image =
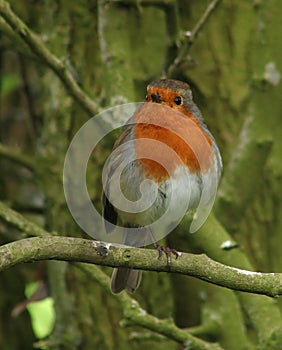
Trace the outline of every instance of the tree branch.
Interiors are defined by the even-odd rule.
[[[21,215],[0,202],[0,217],[6,222],[24,232],[25,236],[36,236],[39,238],[33,238],[16,241],[0,247],[0,271],[11,267],[19,263],[30,262],[36,260],[43,260],[50,259],[83,262],[114,267],[129,267],[138,269],[162,272],[173,272],[193,276],[217,285],[236,290],[276,297],[282,294],[282,273],[259,273],[235,268],[216,262],[203,254],[199,255],[194,255],[185,253],[177,260],[173,259],[172,266],[168,268],[166,258],[158,259],[158,255],[155,250],[136,248],[96,241],[74,238],[53,236],[42,228],[28,220]]]
[[[259,273],[235,268],[221,264],[211,259],[204,254],[198,255],[184,253],[176,260],[173,259],[171,267],[168,267],[166,257],[159,259],[156,251],[152,249],[148,249],[136,248],[98,241],[67,237],[39,237],[29,238],[7,244],[0,248],[0,271],[7,269],[17,264],[22,263],[50,259],[78,262],[84,262],[101,265],[115,267],[128,267],[138,269],[161,272],[170,272],[193,276],[200,279],[217,285],[235,290],[266,295],[274,297],[282,295],[282,273]]]
[[[122,306],[123,316],[124,314],[124,320],[122,320],[121,325],[125,327],[130,326],[140,326],[162,335],[179,343],[185,346],[188,344],[195,350],[220,350],[222,349],[218,344],[205,342],[194,335],[188,330],[178,328],[171,319],[160,319],[148,313],[140,307],[139,303],[127,293],[121,293],[114,296]],[[110,278],[100,269],[96,265],[82,264],[80,263],[75,265],[85,272],[110,293]]]
[[[199,20],[196,24],[191,32],[186,32],[186,36],[187,38],[184,42],[180,48],[177,56],[171,64],[167,69],[167,75],[168,77],[172,77],[175,73],[181,64],[187,60],[187,58],[189,50],[195,41],[199,33],[207,22],[210,16],[214,11],[219,4],[221,0],[213,0],[207,7],[205,11]]]
[[[49,233],[0,202],[0,218],[22,231],[26,236],[35,235],[43,238],[30,238],[8,244],[0,247],[0,271],[7,269],[20,263],[49,259],[72,261],[112,266],[128,266],[146,270],[181,273],[190,275],[227,288],[272,296],[282,295],[282,274],[276,273],[257,273],[230,267],[216,262],[204,255],[183,254],[178,260],[173,259],[170,271],[167,266],[165,257],[159,261],[157,251],[148,249],[139,249],[89,240],[56,236],[51,237]],[[148,324],[140,319],[126,317],[125,325],[133,322],[143,322],[145,328],[153,330],[167,336],[179,342],[184,333],[174,332],[174,328],[169,327],[161,322],[159,330],[156,321],[149,319]],[[109,279],[105,276],[99,283],[109,289]],[[99,270],[95,265],[79,264],[86,268]],[[260,303],[261,307],[266,306],[265,301],[271,299],[267,299]],[[242,293],[239,295],[254,297],[253,295]],[[216,349],[209,346],[205,349]],[[259,302],[256,298],[253,302]],[[175,335],[169,336],[169,332]]]
[[[8,147],[0,143],[0,158],[2,157],[12,161],[23,166],[33,172],[35,171],[36,167],[36,165],[34,161],[30,158],[22,154],[17,150],[10,147]]]
[[[0,218],[1,218],[7,223],[23,232],[25,237],[30,236],[36,236],[40,237],[45,236],[51,236],[51,233],[48,232],[43,229],[39,226],[27,219],[23,216],[17,212],[11,209],[6,205],[2,202],[0,200]]]
[[[6,21],[17,36],[28,46],[32,53],[36,55],[44,64],[50,67],[63,83],[70,94],[89,114],[93,115],[98,112],[98,105],[81,89],[64,63],[49,51],[47,47],[43,43],[28,27],[11,9],[9,3],[3,0],[0,0],[0,14]]]

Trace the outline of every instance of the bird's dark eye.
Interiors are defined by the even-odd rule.
[[[177,105],[181,105],[182,103],[182,97],[180,96],[176,96],[174,100],[174,103]]]

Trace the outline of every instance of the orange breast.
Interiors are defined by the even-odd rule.
[[[134,122],[137,123],[135,127],[135,137],[136,141],[135,148],[137,159],[141,158],[140,163],[148,178],[154,178],[158,182],[165,180],[175,171],[178,166],[184,165],[188,167],[189,171],[193,173],[199,171],[205,172],[209,169],[212,159],[212,141],[209,135],[202,130],[199,125],[199,121],[182,114],[168,106],[155,103],[145,103],[136,113],[134,117]],[[169,152],[165,146],[169,147],[173,152]],[[141,139],[150,139],[143,142]]]

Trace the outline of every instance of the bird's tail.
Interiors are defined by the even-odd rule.
[[[142,275],[142,271],[129,268],[125,267],[120,267],[114,269],[111,280],[111,289],[114,294],[120,293],[124,289],[133,294],[139,286],[141,281]],[[146,238],[149,232],[148,228],[141,227],[134,233],[130,232],[130,228],[124,228],[124,242],[126,245],[133,246],[137,247],[144,246],[146,241]]]
[[[114,294],[120,293],[122,290],[126,289],[129,293],[134,293],[140,284],[142,276],[142,271],[138,270],[130,269],[131,268],[118,267],[120,268],[115,268],[112,275],[111,284],[111,289]]]

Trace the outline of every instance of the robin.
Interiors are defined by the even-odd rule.
[[[182,216],[187,212],[196,210],[200,205],[201,201],[208,203],[215,192],[221,175],[222,163],[220,153],[214,138],[207,128],[200,111],[193,101],[190,86],[182,81],[168,79],[156,80],[148,85],[146,99],[136,111],[123,128],[115,144],[107,165],[107,175],[104,182],[103,203],[103,214],[107,233],[112,230],[113,225],[123,226],[125,234],[124,242],[128,245],[142,246],[148,244],[147,236],[160,251],[160,246],[156,243],[155,232],[169,232],[180,222],[175,219],[181,211]],[[142,271],[127,268],[116,268],[113,273],[111,283],[112,293],[118,293],[125,289],[132,294],[138,287],[141,280]],[[121,206],[121,198],[125,199],[127,205]]]

